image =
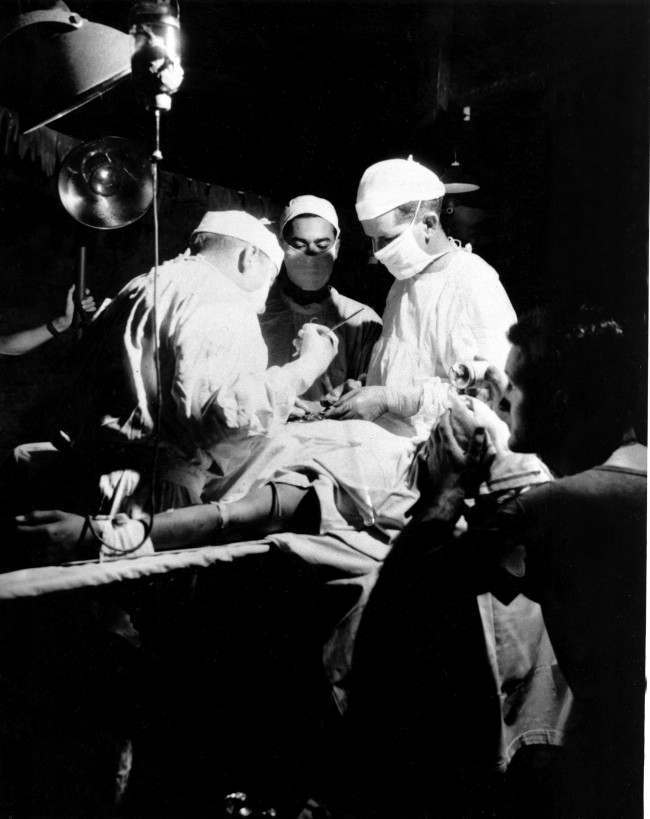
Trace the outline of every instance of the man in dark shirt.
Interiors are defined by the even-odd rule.
[[[635,388],[643,378],[619,323],[583,309],[560,316],[537,312],[524,317],[508,332],[512,347],[506,367],[509,384],[501,409],[509,415],[510,450],[537,453],[560,479],[532,489],[473,524],[460,541],[450,542],[450,527],[464,509],[471,458],[454,438],[444,438],[450,467],[444,484],[398,540],[375,588],[361,624],[356,649],[356,689],[350,697],[350,718],[357,739],[368,731],[370,755],[377,764],[371,777],[382,792],[371,815],[386,816],[406,799],[410,816],[444,803],[443,816],[488,816],[489,778],[499,703],[494,701],[475,603],[477,593],[490,590],[506,604],[521,592],[540,602],[553,646],[575,698],[564,752],[548,769],[546,779],[528,769],[525,786],[505,790],[505,799],[495,800],[497,816],[629,817],[642,816],[646,482],[646,447],[637,442],[631,430]],[[361,782],[361,799],[370,792]]]
[[[510,448],[521,451],[536,450],[561,478],[527,493],[497,515],[497,528],[512,533],[508,540],[515,549],[504,556],[503,566],[521,577],[527,592],[542,604],[545,620],[562,669],[575,696],[567,749],[571,759],[566,798],[573,815],[612,817],[642,816],[641,794],[643,750],[645,537],[646,525],[647,449],[636,441],[631,429],[632,392],[639,379],[622,329],[616,322],[582,311],[572,322],[536,315],[524,319],[509,332],[513,346],[507,365],[510,386],[505,400],[510,416]]]

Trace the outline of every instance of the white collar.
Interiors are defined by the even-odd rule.
[[[633,469],[638,471],[647,472],[647,447],[641,444],[635,442],[621,446],[614,451],[602,466],[612,466],[627,469]]]

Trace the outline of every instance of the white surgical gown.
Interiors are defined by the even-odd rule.
[[[191,498],[197,503],[208,468],[219,473],[229,473],[248,457],[249,443],[255,436],[272,434],[284,424],[297,396],[281,367],[267,368],[267,354],[254,305],[229,278],[200,256],[184,257],[162,265],[158,272],[157,305],[160,345],[161,405],[159,475],[190,490]],[[93,346],[85,377],[85,394],[79,396],[77,428],[73,435],[77,449],[95,461],[99,473],[129,467],[146,474],[150,472],[156,386],[153,352],[153,289],[151,272],[128,283],[93,325],[90,342]]]
[[[368,371],[367,384],[388,386],[403,392],[419,386],[424,389],[418,413],[410,418],[402,418],[390,412],[382,416],[376,422],[396,434],[424,441],[444,405],[447,388],[441,381],[447,379],[450,368],[457,362],[482,358],[503,369],[510,346],[506,338],[507,329],[516,321],[516,314],[495,270],[478,256],[458,246],[450,239],[451,249],[422,272],[411,279],[394,282],[388,294],[381,337],[374,347]]]

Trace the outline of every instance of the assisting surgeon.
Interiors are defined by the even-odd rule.
[[[311,385],[301,398],[318,403],[334,389],[342,388],[346,381],[365,378],[372,349],[381,332],[381,319],[370,307],[343,295],[330,283],[341,242],[338,216],[334,207],[328,200],[312,195],[302,195],[291,200],[283,213],[280,223],[281,244],[284,251],[284,265],[272,286],[260,322],[263,336],[269,350],[269,366],[281,366],[291,361],[296,352],[292,342],[305,322],[313,322],[336,329],[339,345],[337,354],[325,373]]]
[[[365,234],[371,239],[375,258],[385,266],[395,279],[388,295],[381,336],[373,350],[365,386],[349,391],[328,411],[328,417],[345,419],[358,418],[374,421],[396,434],[422,440],[427,436],[445,398],[448,387],[446,380],[451,367],[459,362],[483,359],[503,369],[508,351],[506,332],[516,320],[515,312],[495,270],[483,260],[448,237],[441,226],[440,217],[445,187],[436,174],[418,162],[401,159],[389,159],[370,166],[362,176],[357,193],[356,211]]]

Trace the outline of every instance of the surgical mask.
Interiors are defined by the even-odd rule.
[[[264,312],[269,291],[276,276],[269,273],[266,267],[259,267],[245,279],[238,275],[228,275],[226,267],[226,272],[219,266],[202,254],[190,255],[191,251],[187,250],[180,258],[202,262],[233,281],[243,293],[246,299],[258,315]]]
[[[398,280],[408,279],[418,274],[438,256],[432,256],[420,247],[413,232],[413,228],[420,206],[418,202],[418,206],[411,222],[405,230],[385,246],[374,253],[374,257],[385,266],[394,278]]]
[[[264,312],[270,288],[275,278],[273,275],[269,275],[267,270],[265,269],[260,272],[258,283],[253,276],[243,288],[246,298],[253,307],[258,315]],[[255,287],[250,285],[256,284]]]
[[[248,291],[246,293],[246,298],[253,307],[258,315],[264,313],[270,288],[272,282],[271,281],[254,290]]]
[[[314,255],[308,255],[303,251],[288,246],[285,251],[285,264],[287,271],[291,276],[300,277],[313,277],[318,280],[331,276],[336,255],[333,247],[327,250]],[[296,283],[304,287],[307,282],[300,281]]]

